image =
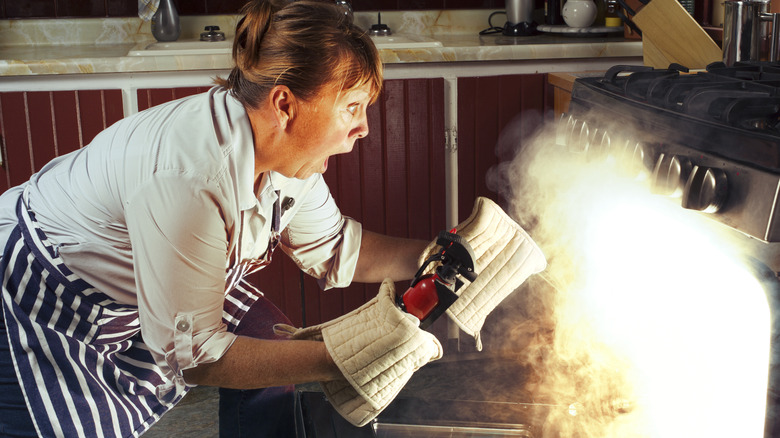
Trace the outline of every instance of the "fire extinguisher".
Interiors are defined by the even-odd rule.
[[[409,287],[402,295],[397,298],[397,305],[403,310],[413,315],[419,319],[421,328],[426,329],[458,299],[456,292],[465,283],[457,276],[460,275],[472,283],[478,275],[475,271],[475,255],[468,242],[453,229],[449,232],[445,231],[440,232],[436,242],[442,249],[427,259],[417,272]],[[424,274],[429,264],[434,262],[440,262],[433,274]]]

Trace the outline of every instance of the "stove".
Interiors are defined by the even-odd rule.
[[[766,438],[780,435],[780,317],[780,284],[777,279],[780,268],[780,63],[761,62],[739,63],[729,67],[719,62],[710,65],[703,71],[690,72],[683,66],[672,64],[666,69],[637,66],[614,66],[602,76],[577,78],[573,87],[569,112],[559,119],[555,134],[555,143],[569,152],[582,155],[586,161],[599,162],[612,158],[618,169],[630,177],[646,179],[649,190],[686,209],[695,211],[726,240],[737,242],[745,249],[744,258],[765,289],[770,309],[772,327],[766,416],[764,434]]]
[[[657,193],[678,196],[683,207],[708,213],[715,220],[762,242],[780,242],[780,145],[780,64],[763,63],[739,64],[729,67],[717,62],[702,72],[688,73],[684,67],[673,64],[668,70],[637,66],[614,66],[602,77],[578,78],[573,88],[570,112],[560,126],[565,143],[593,156],[612,152],[626,159],[626,167],[635,171],[647,171],[652,179],[652,190]],[[622,139],[610,134],[618,125],[621,133],[630,125],[631,135]],[[587,115],[600,114],[597,119]]]
[[[594,164],[613,160],[618,171],[632,180],[644,180],[650,191],[687,211],[746,247],[745,264],[762,285],[773,313],[769,380],[764,428],[766,437],[780,436],[780,328],[780,281],[776,278],[780,267],[780,201],[780,64],[713,64],[704,72],[688,72],[681,65],[662,70],[631,66],[615,66],[602,76],[578,78],[574,85],[569,112],[554,123],[552,141],[546,136],[528,154],[550,149],[578,156]],[[580,366],[580,356],[566,354],[592,350],[576,344],[571,352],[552,340],[562,330],[552,305],[557,297],[571,292],[566,284],[567,259],[554,251],[569,244],[565,233],[562,241],[540,243],[547,230],[539,224],[556,222],[549,216],[534,216],[537,191],[530,190],[536,181],[528,181],[530,197],[504,206],[523,225],[546,252],[551,267],[544,274],[532,277],[489,316],[482,334],[484,352],[446,351],[444,357],[418,370],[398,397],[369,425],[357,429],[338,415],[319,390],[297,392],[298,437],[469,437],[480,436],[536,438],[603,437],[606,428],[631,421],[651,405],[625,390],[618,356],[588,356],[581,359],[603,365],[593,369]],[[515,173],[516,179],[507,179],[506,186],[525,184],[523,171],[513,165],[530,161],[518,150],[517,160],[501,169]],[[735,400],[725,400],[712,415],[713,424],[735,414],[728,406]],[[720,388],[737,385],[733,376],[718,376],[712,387]],[[650,436],[689,436],[665,430]],[[584,265],[583,260],[574,257],[574,265]],[[558,238],[562,231],[555,228],[551,234]],[[572,374],[582,377],[569,384]],[[542,197],[555,190],[542,190]],[[695,310],[707,307],[694,303]]]

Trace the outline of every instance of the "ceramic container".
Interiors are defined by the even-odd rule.
[[[176,41],[179,37],[181,33],[181,26],[179,16],[175,5],[172,0],[160,0],[158,8],[151,21],[151,31],[156,40],[162,42],[169,42]]]
[[[597,14],[597,7],[593,0],[567,0],[564,4],[562,11],[563,20],[569,27],[582,28],[591,26],[595,21]]]

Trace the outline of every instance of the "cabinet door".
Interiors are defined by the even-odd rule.
[[[81,90],[79,91],[64,91],[6,92],[0,93],[0,132],[2,143],[2,164],[0,168],[0,193],[27,180],[31,175],[53,158],[84,146],[90,142],[96,134],[123,117],[122,95],[120,90]]]
[[[510,160],[542,125],[551,99],[547,93],[546,74],[528,74],[488,77],[458,78],[458,211],[459,221],[469,217],[475,199],[481,195],[501,202],[502,183],[495,179],[495,166],[501,162]]]

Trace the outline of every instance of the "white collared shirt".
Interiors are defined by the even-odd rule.
[[[271,219],[278,192],[281,203],[293,198],[292,206],[281,214],[280,247],[307,273],[319,279],[323,288],[344,287],[352,281],[362,234],[360,223],[341,215],[320,173],[302,181],[269,171],[263,177],[258,192],[254,193],[254,147],[251,127],[243,106],[219,86],[206,93],[163,104],[121,120],[96,136],[89,146],[51,161],[25,184],[29,193],[30,207],[47,236],[72,271],[119,302],[138,305],[143,339],[157,357],[179,365],[174,374],[199,363],[215,361],[229,348],[236,336],[227,332],[222,317],[226,273],[237,264],[264,256],[271,237]],[[175,354],[175,320],[184,313],[192,318],[192,360],[184,363],[169,358]],[[9,224],[15,223],[15,206],[19,189],[10,189],[0,200],[0,238],[7,237]]]

